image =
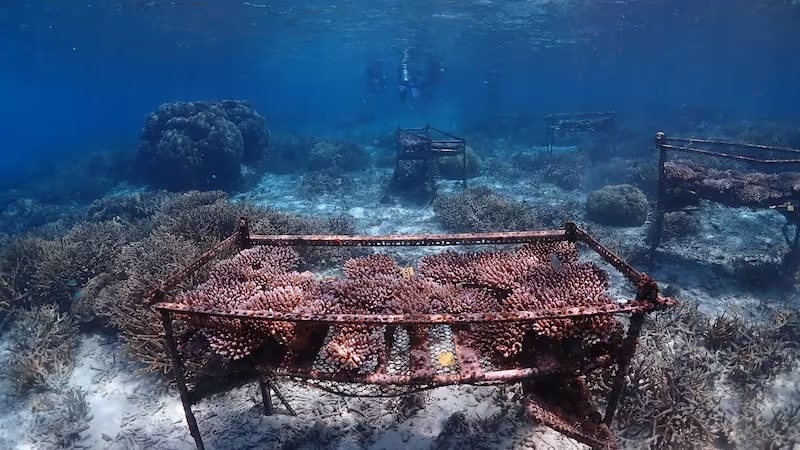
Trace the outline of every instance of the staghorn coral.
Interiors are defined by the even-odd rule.
[[[617,411],[615,426],[622,441],[633,447],[658,449],[663,448],[710,448],[730,439],[732,422],[721,411],[721,400],[715,384],[718,377],[713,354],[699,345],[697,339],[707,322],[693,304],[685,304],[680,309],[648,319],[640,341],[641,348],[634,356],[623,392],[622,401]],[[668,339],[671,345],[663,345]]]
[[[39,304],[46,303],[57,303],[62,310],[68,310],[74,295],[88,283],[93,277],[112,270],[115,258],[125,244],[129,243],[132,236],[130,226],[116,221],[80,224],[71,229],[65,236],[55,241],[49,241],[43,258],[37,262],[33,278],[33,291]]]
[[[535,229],[540,227],[540,223],[532,211],[524,202],[520,202],[505,198],[486,187],[469,188],[462,193],[435,198],[433,205],[436,216],[446,230],[454,232],[474,232],[509,231]]]
[[[353,178],[342,173],[335,173],[329,170],[321,170],[323,171],[314,172],[303,175],[298,185],[297,190],[299,197],[306,199],[314,199],[323,195],[333,195],[350,194],[356,191],[358,185]]]
[[[740,332],[742,325],[741,319],[735,316],[727,316],[723,314],[710,321],[704,335],[706,344],[712,349],[717,349],[734,345],[735,341],[739,338]]]
[[[728,345],[722,349],[719,359],[728,372],[728,378],[741,389],[749,392],[759,388],[765,381],[770,379],[790,365],[798,355],[796,345],[790,341],[778,330],[769,326],[751,323],[746,325],[740,324],[734,337],[730,339]]]
[[[11,239],[0,246],[0,311],[16,308],[24,308],[33,304],[35,299],[34,293],[35,279],[37,268],[48,252],[49,244],[47,240],[34,236],[28,235]]]
[[[201,254],[200,249],[192,242],[157,229],[147,237],[122,248],[115,261],[115,282],[110,283],[87,300],[93,303],[89,308],[119,331],[120,337],[133,357],[144,365],[146,370],[163,373],[167,373],[171,366],[163,344],[163,330],[158,313],[143,304],[146,294],[159,285],[161,281],[174,271],[187,266]],[[178,289],[189,289],[191,284],[178,286]]]
[[[82,434],[89,428],[89,423],[92,419],[85,391],[79,388],[61,388],[53,391],[37,394],[31,403],[32,405],[31,412],[35,431],[30,437],[33,445],[38,449],[52,449],[77,448],[81,447],[80,441],[86,437]]]
[[[13,358],[8,369],[8,376],[13,386],[20,392],[26,392],[38,388],[46,388],[55,389],[62,385],[72,370],[74,362],[74,352],[78,342],[78,324],[67,314],[60,313],[54,305],[38,306],[31,310],[19,312],[18,316],[10,331],[12,346]]]
[[[744,448],[782,449],[797,448],[800,443],[800,389],[795,385],[794,392],[790,392],[790,399],[784,401],[778,400],[780,405],[767,406],[761,396],[752,396],[743,406],[743,413],[739,415],[740,419],[737,423],[741,436],[738,443]]]
[[[261,219],[265,214],[264,210],[245,203],[236,203],[231,201],[224,191],[191,191],[180,194],[176,194],[164,201],[154,219],[161,231],[193,241],[204,247],[209,247],[234,233],[240,217],[245,216],[249,217],[255,222]]]

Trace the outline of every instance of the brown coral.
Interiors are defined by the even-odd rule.
[[[418,273],[400,268],[391,257],[376,254],[349,260],[343,265],[344,278],[317,279],[309,273],[291,272],[300,259],[288,249],[262,248],[246,250],[231,259],[217,263],[211,271],[208,282],[180,296],[178,301],[189,306],[222,310],[246,310],[285,312],[355,314],[450,314],[494,312],[538,311],[571,307],[592,307],[608,305],[611,301],[607,293],[608,281],[606,274],[595,265],[577,262],[577,248],[569,241],[526,245],[511,251],[483,252],[462,254],[451,251],[424,257],[420,263]],[[524,339],[545,338],[554,340],[577,339],[584,345],[619,340],[622,326],[612,317],[601,316],[592,318],[547,320],[528,324],[503,324],[481,323],[453,327],[473,336],[477,344],[504,358],[519,356]],[[300,325],[286,322],[248,322],[230,318],[187,319],[196,326],[200,327],[216,353],[234,359],[243,358],[271,338],[291,349]],[[321,353],[325,361],[335,370],[361,370],[383,344],[384,326],[347,324],[333,327]],[[429,329],[425,326],[405,326],[410,335],[425,337]],[[305,335],[314,326],[302,325]]]
[[[721,170],[705,166],[689,160],[676,160],[665,163],[664,170],[668,182],[674,186],[694,191],[702,197],[725,204],[733,206],[763,206],[776,204],[796,197],[800,192],[800,185],[797,181],[800,177],[800,173],[794,172],[776,173],[754,172],[741,172],[734,170]]]

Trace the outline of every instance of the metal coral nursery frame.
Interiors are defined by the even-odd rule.
[[[657,132],[654,141],[655,147],[659,151],[657,204],[653,232],[650,244],[650,270],[654,269],[657,250],[661,243],[663,235],[664,215],[669,212],[692,211],[698,208],[681,204],[672,205],[665,168],[668,156],[671,153],[703,156],[742,163],[753,166],[772,167],[780,167],[795,166],[800,171],[800,149],[763,145],[722,141],[699,138],[668,137],[664,132]],[[765,207],[777,209],[788,219],[782,230],[790,251],[785,262],[792,264],[798,264],[800,257],[800,199],[796,198],[788,202],[782,201]],[[788,156],[780,159],[763,157],[759,152],[772,152]],[[789,236],[787,228],[791,223],[795,224],[794,236]],[[756,155],[739,155],[735,151],[751,151]],[[695,199],[699,202],[699,197]]]
[[[610,429],[625,384],[625,374],[635,351],[645,314],[675,305],[674,300],[661,296],[656,281],[637,270],[573,223],[567,223],[562,230],[467,234],[443,234],[372,236],[316,235],[251,235],[247,219],[241,218],[237,232],[210,250],[188,267],[172,274],[148,295],[147,302],[160,313],[165,333],[164,337],[189,428],[198,449],[205,449],[191,405],[212,393],[223,392],[236,386],[215,386],[213,392],[190,389],[186,381],[184,359],[178,349],[173,322],[176,314],[183,316],[212,316],[243,320],[297,322],[333,325],[345,323],[371,324],[386,327],[387,344],[378,356],[376,369],[368,374],[318,371],[313,368],[314,357],[302,359],[262,361],[257,368],[258,375],[244,382],[259,379],[265,415],[273,412],[270,390],[272,378],[281,377],[313,382],[324,389],[324,383],[342,383],[386,389],[392,386],[404,387],[404,393],[447,385],[522,382],[526,413],[533,420],[594,448],[616,448],[616,441]],[[548,310],[500,313],[410,315],[381,315],[337,314],[315,315],[258,311],[231,311],[196,309],[169,302],[167,293],[219,255],[260,245],[275,246],[439,246],[534,243],[556,241],[582,242],[616,269],[636,287],[636,297],[625,303],[613,303],[599,307],[574,307]],[[631,314],[626,335],[614,352],[570,361],[554,360],[544,357],[518,367],[485,369],[477,349],[466,347],[457,327],[468,323],[533,322],[550,319],[572,319],[614,314]],[[387,369],[391,355],[393,331],[404,326],[453,326],[453,356],[458,362],[455,368],[444,373],[431,370],[431,349],[427,338],[416,336],[409,341],[406,373],[391,374]],[[605,415],[600,416],[578,376],[600,367],[615,365],[616,369],[606,401]],[[554,402],[552,393],[564,393]],[[388,389],[385,396],[400,395]],[[581,399],[571,403],[566,398]]]
[[[609,111],[607,112],[593,112],[563,113],[549,114],[544,117],[546,128],[548,141],[547,145],[549,153],[553,151],[556,135],[558,133],[570,133],[589,132],[606,134],[610,139],[612,145],[614,145],[615,123],[616,111]]]

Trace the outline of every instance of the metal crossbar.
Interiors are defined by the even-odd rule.
[[[800,149],[745,143],[696,138],[669,137],[663,132],[657,132],[654,142],[659,154],[658,169],[659,173],[656,214],[654,224],[654,231],[651,237],[649,262],[651,271],[655,266],[657,249],[660,245],[663,237],[664,215],[669,212],[697,210],[701,196],[695,192],[688,192],[689,197],[677,201],[670,195],[666,171],[668,153],[678,153],[693,154],[765,167],[787,167],[796,166],[800,172]],[[800,226],[795,226],[795,234],[792,239],[787,235],[786,226],[790,223],[797,224],[800,220],[798,213],[800,201],[796,196],[785,201],[767,205],[748,205],[752,207],[758,206],[778,209],[787,219],[787,223],[782,230],[790,247],[790,251],[783,263],[797,264],[800,253]],[[797,158],[787,159],[764,158],[753,155],[744,156],[734,153],[729,150],[750,150],[788,154]],[[707,148],[698,148],[690,146],[696,144]]]
[[[389,236],[251,235],[247,218],[241,218],[238,232],[214,247],[187,268],[176,272],[148,295],[147,303],[160,312],[165,332],[165,341],[190,431],[199,450],[205,448],[191,405],[207,395],[199,388],[189,389],[185,374],[184,357],[179,349],[173,323],[177,319],[240,321],[260,321],[294,323],[311,331],[312,348],[319,348],[330,337],[329,329],[346,323],[383,328],[385,338],[372,370],[366,373],[342,372],[327,365],[316,352],[296,354],[274,343],[268,344],[242,371],[242,381],[259,381],[266,414],[273,411],[271,400],[271,380],[278,378],[301,380],[319,388],[343,395],[372,396],[400,395],[419,390],[454,384],[493,384],[538,380],[557,375],[567,380],[596,369],[617,366],[602,423],[581,423],[581,419],[570,418],[531,397],[526,406],[531,416],[590,446],[612,448],[617,445],[609,429],[624,386],[624,377],[633,355],[643,319],[646,313],[674,306],[676,301],[660,296],[657,283],[644,273],[640,273],[573,223],[568,223],[563,230],[496,233]],[[244,249],[259,245],[278,246],[428,246],[533,243],[555,241],[583,242],[636,286],[636,298],[624,303],[610,303],[596,307],[579,307],[496,313],[391,315],[387,314],[330,314],[316,315],[283,312],[195,308],[167,301],[167,292],[220,254],[235,248]],[[548,345],[531,343],[531,351],[538,356],[527,362],[518,361],[507,366],[495,363],[487,365],[487,356],[473,344],[466,327],[496,324],[518,324],[552,320],[579,320],[613,314],[631,314],[631,325],[619,347],[610,347],[602,343],[589,354],[562,361]],[[206,392],[225,392],[225,387],[215,386]],[[436,355],[453,361],[452,365],[437,361]],[[529,391],[534,398],[538,388],[531,384]]]

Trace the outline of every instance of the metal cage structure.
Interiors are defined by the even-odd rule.
[[[747,206],[753,208],[766,208],[778,210],[787,219],[781,230],[790,250],[784,259],[784,264],[795,266],[800,263],[800,149],[698,138],[669,137],[663,132],[657,132],[654,140],[655,148],[659,151],[657,204],[653,231],[650,244],[650,270],[654,269],[657,250],[662,240],[665,214],[672,212],[692,212],[699,209],[701,198],[730,206]],[[702,163],[687,160],[669,161],[672,155],[701,159]],[[712,179],[716,176],[726,176],[723,180]],[[788,229],[795,226],[794,234]]]
[[[556,134],[561,133],[575,133],[579,132],[598,133],[602,133],[608,135],[613,146],[614,142],[616,111],[609,111],[607,112],[558,113],[546,115],[544,119],[546,127],[548,143],[547,145],[548,151],[552,152],[553,150]]]
[[[422,179],[426,178],[425,174],[433,170],[430,166],[432,160],[443,157],[460,155],[462,159],[461,176],[462,185],[466,188],[467,178],[467,165],[466,140],[459,137],[434,128],[429,125],[419,128],[397,129],[396,172],[400,167],[401,161],[416,160],[422,161]]]
[[[610,430],[625,384],[625,375],[635,351],[646,314],[674,306],[677,302],[660,294],[658,284],[646,274],[638,271],[575,224],[568,223],[560,230],[467,234],[394,235],[381,236],[323,235],[251,235],[248,220],[241,218],[237,232],[208,251],[192,264],[168,277],[145,300],[160,313],[164,331],[164,338],[189,429],[198,449],[205,447],[191,406],[213,393],[220,393],[247,382],[260,382],[264,413],[272,414],[271,390],[284,400],[271,381],[277,378],[298,380],[340,395],[394,396],[441,386],[465,384],[489,385],[522,382],[526,414],[533,420],[594,448],[612,449],[618,446]],[[324,314],[290,313],[259,310],[211,310],[172,302],[168,293],[220,255],[261,246],[387,247],[521,244],[555,242],[583,244],[623,275],[635,290],[635,297],[623,302],[613,301],[598,307],[571,307],[526,311],[444,314],[389,315],[385,314]],[[198,383],[190,388],[185,375],[185,357],[179,349],[174,323],[188,317],[214,318],[255,322],[278,322],[329,326],[345,324],[356,324],[383,327],[386,345],[378,351],[375,368],[366,373],[332,371],[319,366],[315,350],[287,358],[286,351],[267,354],[248,364],[245,376],[235,382],[203,390]],[[558,359],[543,349],[533,358],[505,366],[487,364],[477,348],[470,347],[463,330],[468,324],[492,324],[539,323],[545,320],[570,320],[606,317],[614,315],[629,316],[627,329],[613,348],[571,359]],[[604,414],[600,414],[580,376],[601,368],[612,370],[613,378],[605,402]],[[434,347],[446,351],[454,364],[437,366]],[[422,326],[431,327],[427,337],[405,333],[405,329]]]

